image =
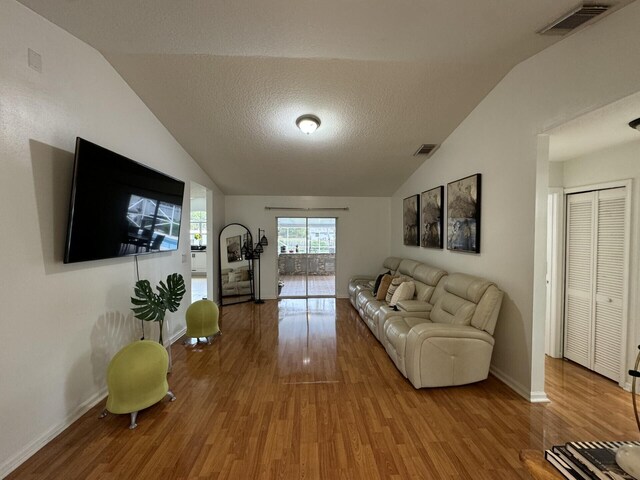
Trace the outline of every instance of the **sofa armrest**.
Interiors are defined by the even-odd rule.
[[[439,323],[422,323],[413,327],[408,336],[408,341],[416,341],[421,342],[429,338],[440,337],[448,338],[473,339],[481,340],[486,342],[493,346],[495,342],[494,338],[486,332],[469,325],[459,325]]]
[[[349,282],[350,284],[355,283],[360,283],[365,284],[372,280],[375,281],[377,277],[373,277],[369,275],[355,275],[351,277],[350,276]]]
[[[404,311],[409,312],[429,312],[432,310],[433,306],[427,302],[418,300],[403,300],[397,302],[398,308]]]
[[[493,337],[486,332],[472,326],[437,323],[419,323],[408,331],[405,350],[405,365],[406,375],[409,380],[416,388],[460,385],[483,380],[488,376],[494,341]]]

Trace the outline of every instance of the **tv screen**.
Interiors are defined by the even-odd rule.
[[[64,262],[70,263],[174,250],[178,248],[184,188],[184,183],[88,141],[78,137],[76,143],[74,170]]]

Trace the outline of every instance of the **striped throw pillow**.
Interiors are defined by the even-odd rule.
[[[400,276],[392,279],[391,283],[387,291],[385,302],[390,303],[393,296],[396,290],[403,282],[407,281],[407,277]]]

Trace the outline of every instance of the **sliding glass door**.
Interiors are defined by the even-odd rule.
[[[284,298],[331,297],[335,296],[336,245],[336,218],[300,217],[277,217],[278,243],[278,296]]]

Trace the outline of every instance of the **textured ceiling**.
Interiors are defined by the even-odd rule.
[[[327,0],[323,2],[279,0],[248,1],[176,0],[20,0],[25,5],[100,50],[172,134],[227,194],[385,196],[392,194],[425,159],[411,156],[421,143],[441,143],[512,67],[560,38],[538,36],[534,32],[575,6],[575,0],[395,0]],[[319,115],[323,125],[308,137],[295,128],[295,119],[304,112]]]
[[[640,141],[640,132],[629,127],[628,123],[640,116],[640,93],[636,93],[611,104],[588,113],[546,132],[550,136],[549,153],[549,161],[564,161],[577,158],[586,154],[623,144]]]

